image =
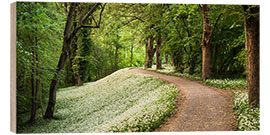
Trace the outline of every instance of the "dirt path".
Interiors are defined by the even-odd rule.
[[[198,82],[185,79],[178,77],[170,76],[154,72],[146,71],[142,69],[136,68],[138,69],[132,69],[132,71],[138,72],[151,75],[159,78],[167,82],[172,83],[180,90],[180,92],[177,103],[177,107],[176,111],[165,123],[155,130],[156,132],[163,131],[175,131],[173,132],[180,131],[232,131],[235,125],[234,126],[235,121],[233,113],[233,101],[232,97],[231,92],[218,89],[207,86],[202,84]]]

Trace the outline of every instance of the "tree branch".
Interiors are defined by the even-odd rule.
[[[189,54],[189,53],[186,48],[187,47],[183,47],[185,52],[188,54]]]
[[[100,25],[102,17],[102,14],[104,10],[107,3],[104,3],[103,6],[101,4],[102,8],[100,12],[98,25],[99,27]]]
[[[64,32],[64,35],[67,36],[63,38],[68,38],[69,37],[68,32],[71,28],[72,18],[74,10],[75,12],[76,4],[75,3],[71,3],[68,15],[68,19],[69,18],[71,19],[67,20]]]
[[[217,17],[215,22],[211,30],[209,37],[210,40],[215,29],[216,25],[220,18],[223,13],[223,9],[222,9],[219,14],[218,17]],[[209,41],[208,40],[208,42],[209,42]]]
[[[199,7],[202,8],[202,4],[198,4]]]
[[[185,19],[186,18],[182,17],[182,20],[187,32],[188,36],[189,38],[190,36],[190,32],[187,25],[185,21]]]
[[[146,22],[144,20],[139,17],[135,16],[124,16],[126,15],[122,16],[123,17],[129,17],[136,18],[132,20],[140,20],[142,22]]]
[[[96,28],[100,28],[100,26],[98,25],[92,26],[94,25],[81,25],[81,27]]]
[[[94,17],[93,16],[92,14],[91,16],[93,19],[95,24],[98,25]]]
[[[93,13],[96,9],[101,3],[96,3],[89,11],[81,20],[80,23],[81,25],[90,15],[94,14]]]
[[[87,17],[88,18],[90,16],[92,16],[93,12],[96,10],[97,6],[101,5],[100,3],[96,3],[90,10],[81,20],[78,26],[74,28],[70,35],[67,37],[70,39],[72,39],[80,28],[84,27],[93,28],[100,28],[101,19],[102,13],[105,7],[106,3],[103,5],[100,13],[100,18],[98,24],[97,23],[94,18],[93,16],[93,18],[96,24],[95,26],[91,25],[83,24],[83,23]]]
[[[127,21],[123,22],[123,26],[127,25],[135,20],[137,20],[133,18]]]

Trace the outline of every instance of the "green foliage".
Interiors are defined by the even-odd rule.
[[[38,93],[38,98],[42,95],[46,95],[42,97],[43,101],[47,95],[48,90],[51,79],[54,74],[55,69],[59,56],[61,49],[61,45],[62,41],[60,37],[62,36],[63,28],[63,22],[65,18],[62,14],[62,10],[57,8],[58,4],[57,3],[23,2],[17,2],[17,19],[16,23],[17,27],[17,37],[16,41],[17,53],[17,104],[17,112],[22,113],[26,112],[30,110],[31,90],[31,81],[32,75],[35,80],[40,80],[40,90]],[[39,71],[39,75],[38,77],[32,69]],[[36,59],[38,56],[38,62]],[[40,100],[39,99],[38,104],[39,105]]]
[[[143,37],[142,31],[143,23],[139,22],[139,20],[133,19],[132,20],[132,16],[136,16],[137,9],[144,10],[140,8],[145,5],[137,4],[116,4],[113,3],[106,5],[102,19],[101,29],[94,29],[92,32],[93,36],[92,37],[93,42],[94,42],[104,50],[104,53],[102,54],[106,60],[106,64],[103,65],[108,69],[105,70],[112,72],[122,68],[128,67],[131,65],[136,67],[144,65],[144,59],[145,55]],[[131,55],[133,59],[131,63]]]
[[[166,83],[160,80],[147,75],[140,74],[133,72],[128,69],[122,69],[98,81],[84,84],[83,86],[77,87],[72,87],[60,89],[57,93],[57,99],[55,116],[56,120],[43,120],[40,116],[34,125],[30,125],[23,123],[19,123],[18,130],[19,133],[55,133],[62,132],[60,133],[81,132],[102,132],[139,131],[151,131],[160,125],[172,112],[175,107],[175,101],[178,94],[178,89],[174,86]]]
[[[208,80],[204,80],[203,83],[208,85],[223,89],[227,89],[231,90],[238,89],[247,89],[247,81],[244,79],[206,79]]]
[[[238,91],[239,92],[235,92],[234,97],[235,97],[234,102],[234,110],[237,115],[238,129],[238,130],[249,131],[260,130],[260,109],[255,107],[249,106],[248,101],[248,95],[246,92]]]
[[[246,66],[247,56],[245,56],[245,37],[243,17],[235,13],[243,8],[240,6],[232,6],[228,5],[226,6],[212,6],[214,16],[217,16],[218,13],[223,11],[223,14],[220,19],[216,26],[216,28],[213,34],[212,40],[212,61],[211,59],[212,67],[212,77],[217,78],[244,78],[246,74]]]
[[[167,31],[165,40],[161,50],[165,51],[171,57],[172,63],[175,67],[176,71],[182,73],[197,74],[201,74],[201,70],[195,70],[201,67],[201,53],[200,42],[202,33],[197,31],[202,31],[202,26],[201,20],[199,6],[195,5],[179,4],[180,5],[175,4],[173,5],[169,5],[168,11],[163,14],[166,19],[164,27]]]

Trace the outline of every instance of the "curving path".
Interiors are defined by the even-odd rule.
[[[166,75],[154,72],[147,71],[139,68],[135,68],[137,69],[132,69],[132,71],[151,75],[159,78],[167,82],[172,83],[180,90],[178,98],[176,111],[174,113],[165,123],[155,130],[156,132],[163,131],[170,131],[174,132],[181,131],[230,131],[234,130],[235,124],[234,126],[235,121],[233,111],[233,101],[231,92],[218,89],[204,85],[198,82],[185,79],[178,77]]]

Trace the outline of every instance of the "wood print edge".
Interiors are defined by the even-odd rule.
[[[11,132],[17,133],[16,132],[16,2],[12,3],[11,4],[11,12],[10,16],[11,26],[10,26],[11,31],[10,35],[11,33],[10,44],[11,42],[10,58],[11,62],[10,69],[11,67],[10,74],[10,90],[11,88],[10,95],[10,128]]]

